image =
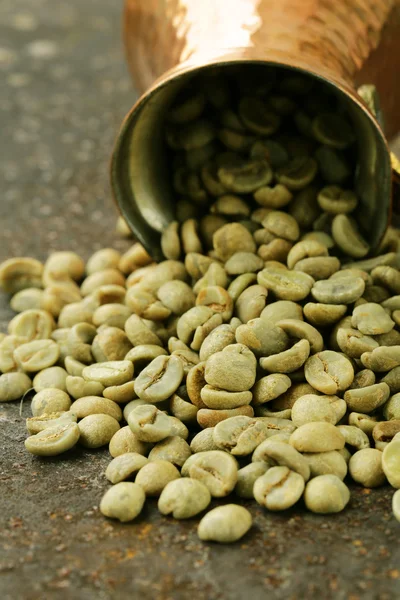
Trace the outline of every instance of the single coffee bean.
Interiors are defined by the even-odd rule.
[[[192,452],[188,443],[181,437],[175,435],[166,438],[157,443],[150,452],[148,457],[150,461],[159,460],[165,460],[173,464],[178,467],[182,467],[186,460],[191,456]]]
[[[132,452],[128,452],[113,459],[108,466],[105,473],[106,477],[111,483],[116,484],[130,478],[138,472],[148,461],[148,459],[138,453]]]
[[[350,386],[354,378],[354,370],[350,360],[341,354],[330,350],[326,350],[316,354],[306,360],[304,371],[307,382],[320,392],[330,395],[335,394],[339,391],[344,391]]]
[[[122,410],[116,403],[106,398],[94,396],[85,396],[87,397],[82,397],[71,404],[70,410],[76,415],[79,420],[89,415],[98,414],[106,414],[111,416],[118,421],[121,421],[122,417]]]
[[[73,422],[62,425],[61,424],[46,428],[35,435],[31,436],[25,440],[25,447],[30,453],[40,456],[55,456],[67,451],[73,447],[80,438],[80,430],[77,424]]]
[[[104,392],[104,387],[101,383],[94,381],[88,381],[78,376],[67,376],[66,381],[66,390],[70,396],[76,400],[83,397],[90,396],[99,396]]]
[[[39,391],[33,398],[31,404],[31,409],[33,416],[39,416],[62,411],[69,411],[71,406],[71,400],[67,393],[57,389],[51,388]]]
[[[122,361],[113,361],[103,362],[85,367],[82,374],[83,374],[84,379],[98,382],[105,386],[120,385],[132,379],[133,375],[133,365],[131,361],[126,360]]]
[[[297,473],[293,472],[287,466],[275,466],[267,470],[265,474],[260,477],[255,481],[253,490],[256,501],[261,505],[272,511],[286,510],[295,504],[300,498],[303,493],[305,485],[303,477]]]
[[[158,508],[161,513],[165,515],[171,514],[176,519],[186,519],[195,516],[207,508],[211,501],[211,495],[208,489],[204,484],[197,480],[186,478],[181,478],[169,482],[162,491],[158,503]]]
[[[327,514],[336,513],[342,511],[350,500],[350,492],[346,485],[335,475],[327,474],[315,477],[307,483],[304,494],[304,500],[307,508],[312,512],[322,514]]]
[[[297,301],[305,299],[308,295],[311,289],[315,283],[313,278],[305,273],[290,271],[286,271],[279,269],[266,268],[258,273],[257,278],[258,283],[274,293],[277,298],[282,300]]]
[[[140,513],[144,505],[146,497],[144,492],[139,484],[130,482],[120,482],[107,490],[102,499],[100,505],[100,511],[104,516],[117,519],[121,522],[129,522],[136,518]]]
[[[261,358],[259,362],[262,369],[272,372],[279,373],[292,373],[301,367],[308,359],[310,352],[310,345],[309,341],[305,339],[302,339],[296,343],[288,350],[266,357]]]
[[[172,435],[173,435],[173,422],[170,417],[158,409],[154,405],[146,404],[141,406],[137,406],[134,410],[129,413],[128,418],[128,424],[132,431],[138,438],[140,441],[153,443],[158,442]]]
[[[315,282],[310,292],[317,302],[325,304],[344,305],[351,304],[361,297],[365,289],[365,281],[360,277],[353,278],[347,277],[341,278],[331,278],[327,280],[322,280]]]
[[[252,518],[250,512],[245,508],[241,506],[233,504],[226,505],[217,507],[207,513],[200,522],[198,528],[198,535],[201,540],[206,541],[213,541],[221,543],[231,543],[239,540],[248,532],[252,525]]]
[[[109,444],[109,452],[113,458],[130,452],[139,454],[144,456],[147,455],[151,446],[147,443],[140,440],[132,431],[128,425],[118,430],[112,437]]]
[[[4,373],[0,376],[0,402],[7,402],[17,400],[26,394],[32,387],[31,379],[24,373],[14,372]]]
[[[233,344],[226,347],[220,352],[214,354],[207,360],[205,368],[205,380],[210,385],[234,392],[239,392],[248,390],[253,386],[256,376],[256,360],[253,353],[247,347],[242,344]]]
[[[369,439],[366,433],[365,433],[359,428],[355,426],[349,425],[338,425],[337,429],[340,431],[345,439],[347,445],[354,447],[358,450],[364,449],[369,447],[370,445]]]
[[[181,360],[176,356],[158,356],[146,367],[141,372],[136,379],[134,384],[135,392],[140,398],[150,403],[156,403],[164,400],[171,396],[178,388],[182,381],[184,374],[184,368]]]
[[[329,452],[305,453],[303,455],[310,469],[310,476],[313,478],[322,475],[331,474],[337,476],[341,481],[346,477],[348,469],[346,461],[339,451],[327,451]]]
[[[139,471],[136,477],[136,483],[139,484],[147,496],[160,496],[160,495],[168,483],[181,477],[178,470],[172,463],[165,460],[154,460],[152,461],[148,461]]]
[[[0,265],[0,286],[6,294],[14,294],[26,288],[38,288],[42,287],[42,283],[43,265],[38,260],[27,257],[20,258],[12,258],[5,261]]]
[[[43,369],[53,366],[57,361],[60,355],[60,350],[58,344],[49,339],[40,339],[26,343],[25,343],[17,347],[14,352],[14,358],[21,369],[26,372],[37,372]]]
[[[361,363],[367,368],[375,372],[386,372],[400,366],[400,344],[395,346],[381,346],[372,350],[371,352],[366,352],[361,355]]]
[[[304,457],[293,447],[287,443],[275,440],[275,435],[273,437],[264,441],[257,447],[256,454],[257,459],[273,465],[284,466],[288,467],[292,471],[299,473],[303,478],[307,482],[310,477],[310,469]]]
[[[208,488],[213,497],[224,497],[230,494],[236,485],[238,468],[236,460],[229,454],[222,451],[212,451],[200,452],[188,458],[182,468],[182,476],[187,476],[200,481]]]
[[[108,414],[92,414],[83,418],[78,425],[80,432],[80,436],[79,440],[82,445],[87,448],[98,448],[108,444],[114,435],[120,428],[120,426],[117,420]]]
[[[386,383],[383,382],[357,389],[350,389],[345,392],[344,399],[349,409],[353,411],[360,412],[368,414],[371,413],[388,400],[390,393],[390,388]]]
[[[386,479],[382,466],[382,452],[372,448],[363,448],[354,453],[349,462],[349,471],[351,476],[354,481],[368,488],[372,488],[380,486],[385,483]]]
[[[367,303],[358,307],[353,310],[352,325],[365,335],[376,335],[386,333],[392,330],[394,326],[394,322],[380,304],[372,303]]]
[[[290,443],[294,448],[300,452],[326,452],[334,450],[339,450],[343,448],[345,444],[345,438],[338,428],[330,423],[322,422],[311,422],[300,426],[291,434]]]

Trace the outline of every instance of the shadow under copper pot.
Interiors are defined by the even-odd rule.
[[[356,217],[373,250],[377,248],[390,219],[391,201],[391,168],[389,150],[380,125],[356,91],[355,82],[370,58],[382,45],[381,35],[390,19],[399,7],[398,0],[282,0],[278,3],[271,0],[192,0],[127,0],[125,5],[124,32],[128,63],[140,89],[148,88],[126,117],[119,134],[112,159],[112,182],[114,194],[121,212],[136,236],[157,260],[161,258],[160,233],[165,225],[173,219],[175,196],[172,190],[163,134],[165,117],[178,92],[196,75],[217,67],[224,69],[232,65],[260,65],[304,73],[325,84],[340,100],[353,124],[357,139],[358,161],[354,185],[360,199],[360,209]]]

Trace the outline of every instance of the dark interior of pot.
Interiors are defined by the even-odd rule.
[[[165,80],[142,97],[125,120],[115,147],[112,163],[112,185],[119,209],[137,238],[156,259],[161,259],[160,234],[167,224],[185,214],[198,220],[209,211],[216,197],[204,183],[203,171],[205,164],[220,154],[236,155],[244,160],[257,156],[254,147],[272,146],[297,165],[304,176],[304,163],[315,163],[318,167],[311,183],[321,186],[338,186],[345,191],[351,191],[357,195],[356,205],[349,212],[370,247],[369,256],[374,254],[389,222],[391,197],[391,175],[390,158],[382,132],[374,118],[358,99],[327,81],[298,70],[262,63],[241,63],[208,66],[181,73]],[[306,229],[330,232],[332,218],[319,216],[317,209],[313,222],[306,225]],[[187,122],[195,115],[205,125],[193,140]],[[286,181],[284,159],[282,165],[274,165],[274,183]],[[302,190],[302,182],[291,182],[293,202]],[[252,211],[260,207],[250,192],[246,197]],[[261,101],[268,116],[256,114]],[[192,176],[192,186],[185,187],[188,175]],[[291,212],[291,203],[281,210]],[[272,158],[264,154],[266,160]]]

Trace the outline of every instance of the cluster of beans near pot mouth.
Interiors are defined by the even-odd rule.
[[[324,99],[311,97],[309,112],[299,118],[302,79],[289,78],[268,94],[253,87],[234,109],[220,78],[181,97],[171,110],[166,137],[176,150],[174,178],[190,195],[177,203],[179,219],[164,230],[161,243],[167,259],[156,265],[138,242],[124,254],[108,247],[95,253],[86,263],[74,252],[56,252],[43,264],[32,258],[14,258],[0,264],[0,283],[16,315],[0,338],[0,401],[8,402],[33,393],[25,449],[37,456],[56,456],[79,444],[91,449],[108,446],[112,458],[104,475],[111,485],[100,502],[100,511],[108,517],[130,522],[141,512],[147,497],[157,497],[160,512],[180,520],[202,515],[197,532],[201,539],[233,543],[251,529],[251,514],[232,498],[253,499],[269,512],[285,510],[299,503],[314,513],[331,514],[345,509],[350,499],[349,481],[368,488],[389,484],[400,490],[400,234],[390,228],[377,257],[364,257],[365,244],[350,219],[329,231],[304,223],[312,209],[318,222],[330,222],[345,215],[352,192],[316,199],[309,186],[325,189],[317,152],[320,147],[346,164],[346,149],[338,148],[354,138],[342,115],[321,113]],[[295,148],[314,148],[320,181],[309,182],[308,162],[300,155],[302,168],[285,169]],[[214,168],[219,159],[213,149],[251,137],[251,146],[234,150],[222,167]],[[302,124],[297,142],[278,132],[288,117]],[[342,242],[351,231],[358,256],[349,256]],[[399,490],[393,495],[393,515],[400,520]],[[259,144],[266,148],[262,158],[252,159],[252,147]],[[225,498],[221,505],[203,514],[213,498]],[[200,206],[204,216],[198,221],[186,211]],[[310,123],[310,138],[301,131],[304,123]],[[224,127],[215,127],[216,115]],[[191,168],[181,167],[185,159]]]

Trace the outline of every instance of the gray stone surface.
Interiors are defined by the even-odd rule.
[[[65,457],[46,460],[28,455],[24,449],[25,427],[15,403],[0,406],[0,600],[75,600],[148,599],[154,600],[281,599],[390,600],[400,596],[400,573],[399,526],[390,514],[391,489],[371,491],[353,488],[351,505],[343,514],[328,518],[314,516],[299,508],[275,516],[248,502],[256,524],[241,542],[227,547],[199,543],[196,534],[196,518],[183,524],[159,516],[154,501],[149,502],[142,516],[133,524],[122,525],[105,519],[98,512],[98,503],[107,485],[103,472],[110,458],[106,450],[89,452],[78,449]],[[95,250],[108,244],[121,249],[130,244],[114,235],[116,212],[109,190],[108,163],[114,137],[123,116],[136,98],[125,67],[120,39],[121,1],[111,0],[1,0],[0,13],[0,261],[12,256],[31,255],[43,260],[54,249],[74,249],[86,258]],[[0,331],[5,331],[10,315],[4,295],[0,297]],[[29,402],[23,407],[23,416],[29,416]]]

